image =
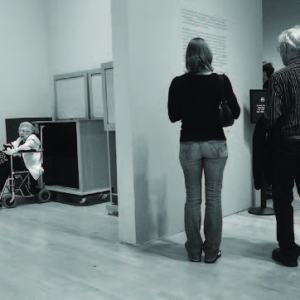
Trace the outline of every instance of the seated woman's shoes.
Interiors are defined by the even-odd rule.
[[[298,262],[297,260],[299,255],[297,255],[294,257],[289,256],[283,253],[280,248],[277,248],[273,250],[272,255],[272,259],[277,262],[288,267],[296,267],[298,266]]]
[[[222,253],[220,249],[217,254],[214,258],[210,259],[211,258],[205,258],[205,263],[215,263],[222,255]]]
[[[188,249],[187,244],[188,243],[185,243],[185,247],[188,255],[189,260],[192,262],[201,262],[201,252],[199,253],[193,253]]]

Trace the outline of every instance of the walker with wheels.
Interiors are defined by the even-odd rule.
[[[14,165],[14,159],[12,155],[10,155],[10,174],[6,180],[0,194],[0,200],[2,204],[2,207],[9,208],[13,208],[17,206],[18,199],[25,198],[30,198],[37,197],[39,203],[43,203],[49,201],[51,197],[51,192],[45,188],[42,174],[38,180],[38,190],[32,191],[31,183],[30,178],[30,174],[28,170],[15,170]],[[36,151],[34,150],[25,150],[17,152],[21,154],[27,152],[40,152],[43,160],[43,150]],[[42,142],[42,127],[41,130],[41,145],[43,145]],[[5,148],[8,145],[4,145]]]

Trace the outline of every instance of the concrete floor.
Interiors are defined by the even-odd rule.
[[[300,268],[288,268],[275,264],[270,258],[270,254],[275,245],[275,220],[273,216],[264,217],[251,215],[244,212],[224,218],[223,256],[216,264],[192,263],[187,260],[183,245],[185,238],[183,233],[139,247],[117,243],[117,218],[105,215],[104,204],[85,207],[79,207],[51,202],[44,204],[21,205],[13,209],[0,209],[0,216],[0,300],[90,300],[123,299],[152,300],[165,299],[169,300],[186,299],[215,300],[237,299],[242,300],[255,299],[294,300],[300,298]],[[300,203],[296,202],[295,232],[300,243]]]

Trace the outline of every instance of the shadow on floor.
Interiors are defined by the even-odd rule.
[[[270,259],[272,250],[277,247],[276,243],[269,242],[263,241],[252,241],[244,239],[237,238],[231,237],[223,237],[222,247],[224,255],[228,256],[243,257],[251,258],[265,261]]]
[[[166,240],[160,240],[143,247],[142,246],[142,251],[162,256],[166,257],[170,259],[181,261],[187,261],[187,257],[185,249],[183,244],[179,243],[176,243],[172,241]]]
[[[230,256],[239,257],[249,258],[258,260],[267,261],[271,259],[271,253],[274,248],[276,248],[276,243],[260,241],[251,241],[243,239],[230,237],[223,238],[222,247],[223,256],[230,257]],[[166,257],[170,259],[181,261],[187,261],[187,255],[183,243],[178,243],[168,240],[161,240],[146,246],[142,248],[142,251]]]

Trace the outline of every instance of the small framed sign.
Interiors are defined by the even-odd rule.
[[[267,97],[267,90],[265,89],[254,89],[250,90],[250,117],[251,123],[256,123],[259,118],[264,114]]]

